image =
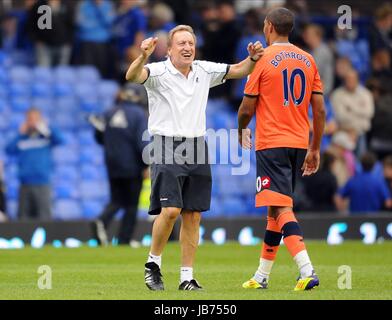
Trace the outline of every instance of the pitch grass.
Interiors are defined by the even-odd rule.
[[[0,251],[0,299],[98,299],[189,300],[196,299],[201,300],[220,299],[224,300],[255,299],[392,299],[392,242],[372,245],[365,245],[359,242],[348,242],[338,246],[329,246],[323,242],[315,242],[307,241],[307,247],[321,281],[321,286],[309,292],[292,292],[298,272],[285,247],[281,247],[270,281],[270,288],[266,290],[246,290],[241,288],[241,283],[252,276],[258,264],[259,246],[244,247],[234,243],[218,246],[211,244],[204,244],[199,248],[195,271],[196,277],[205,288],[204,292],[179,292],[177,288],[179,279],[180,252],[178,243],[170,243],[165,251],[163,259],[163,271],[166,290],[162,292],[151,292],[146,289],[143,279],[144,265],[149,248],[132,249],[128,247],[86,248],[71,249],[46,247],[38,250],[30,248],[8,251]],[[37,272],[39,265],[49,265],[52,269],[52,290],[39,290],[37,286],[39,276]],[[352,290],[339,290],[337,285],[339,276],[338,269],[339,265],[349,265],[352,269]]]

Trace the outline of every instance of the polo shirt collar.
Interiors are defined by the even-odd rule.
[[[165,62],[166,65],[169,71],[173,74],[181,74],[181,72],[177,69],[175,67],[171,61],[169,56]],[[193,61],[191,67],[191,73],[194,69],[193,63],[194,63]]]

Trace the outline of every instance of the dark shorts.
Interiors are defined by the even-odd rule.
[[[154,215],[160,214],[162,207],[171,207],[180,208],[186,210],[202,212],[210,209],[212,181],[210,164],[208,162],[208,154],[207,145],[203,137],[192,139],[183,139],[179,141],[178,138],[168,138],[174,140],[169,143],[162,139],[162,155],[157,156],[151,164],[151,190],[149,214]],[[185,147],[194,148],[194,153],[191,157],[182,154],[180,150],[185,150]],[[173,154],[172,147],[173,147],[175,156]]]
[[[302,173],[301,168],[304,162],[307,150],[306,149],[288,148],[273,148],[257,151],[256,152],[257,166],[256,195],[256,207],[269,206],[293,207],[293,197],[296,181],[301,177]]]

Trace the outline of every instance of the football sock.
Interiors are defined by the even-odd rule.
[[[157,256],[153,255],[150,251],[148,258],[147,263],[152,262],[156,263],[159,267],[160,269],[161,267],[161,255]]]
[[[189,267],[181,267],[180,272],[180,283],[183,283],[185,281],[191,281],[193,278],[193,268]]]
[[[274,218],[270,217],[267,217],[267,226],[263,244],[261,254],[260,260],[259,267],[254,276],[254,279],[260,283],[262,282],[265,277],[268,280],[280,243],[282,238],[282,234]]]
[[[313,268],[309,257],[307,253],[305,245],[303,239],[302,232],[296,219],[293,212],[285,212],[280,214],[276,220],[277,223],[283,235],[284,242],[289,252],[296,262],[301,274],[301,279],[309,276],[312,274]]]

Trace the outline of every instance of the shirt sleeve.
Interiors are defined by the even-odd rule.
[[[198,63],[203,70],[208,74],[210,81],[210,88],[217,86],[226,82],[225,77],[229,71],[230,67],[228,64],[210,62],[206,61],[199,61]]]
[[[148,77],[144,83],[142,84],[146,87],[151,88],[155,88],[160,86],[163,76],[166,72],[166,68],[163,62],[159,62],[157,63],[153,63],[145,65],[145,67],[148,73]]]
[[[248,77],[248,79],[245,86],[244,93],[245,96],[259,96],[260,92],[260,83],[263,69],[262,68],[263,64],[261,63],[257,63],[254,70],[253,71]]]

